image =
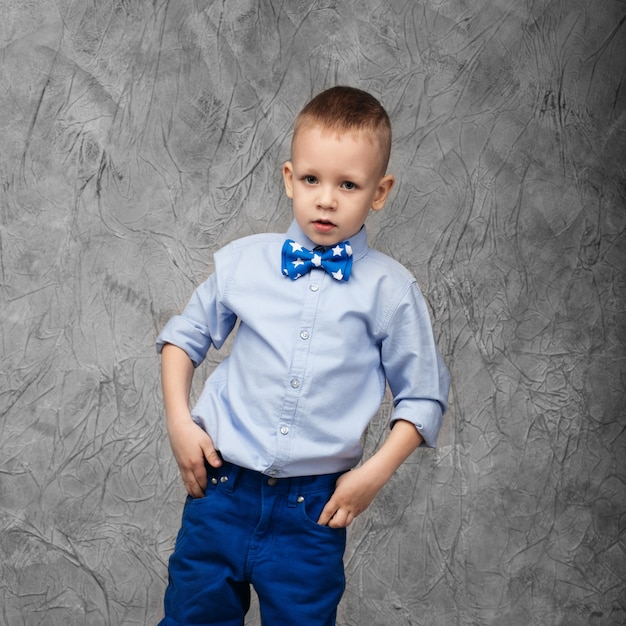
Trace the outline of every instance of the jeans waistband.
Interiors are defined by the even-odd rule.
[[[276,495],[287,495],[289,499],[289,504],[294,506],[298,497],[310,493],[334,489],[337,479],[345,472],[308,476],[280,478],[274,477],[224,461],[219,468],[214,468],[206,464],[208,476],[208,480],[214,484],[219,484],[227,491],[232,492],[236,488]]]

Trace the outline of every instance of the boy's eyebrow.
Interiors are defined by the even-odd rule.
[[[348,181],[351,182],[357,181],[361,178],[368,178],[365,176],[360,176],[353,172],[344,172],[332,176],[344,182]],[[304,168],[298,168],[297,176],[304,177],[312,176],[316,178],[320,178],[315,167],[302,167]]]

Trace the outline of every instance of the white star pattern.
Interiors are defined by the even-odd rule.
[[[343,274],[341,270],[342,269],[340,269],[335,272],[332,272],[332,276],[337,280],[342,280],[343,278]]]
[[[348,280],[352,263],[351,257],[353,253],[348,241],[339,242],[333,247],[328,247],[327,251],[332,251],[332,258],[328,258],[321,253],[322,247],[315,250],[310,250],[294,240],[286,240],[283,247],[283,274],[295,280],[307,274],[313,268],[323,268],[337,281]],[[335,272],[331,270],[340,266]],[[288,244],[291,248],[291,252],[288,251]],[[343,273],[345,268],[347,272]]]

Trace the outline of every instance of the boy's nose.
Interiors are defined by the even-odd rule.
[[[317,203],[319,208],[330,209],[336,209],[336,198],[333,189],[329,187],[321,186],[319,192]]]

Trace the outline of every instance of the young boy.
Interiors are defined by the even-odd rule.
[[[392,136],[388,115],[377,100],[363,90],[337,86],[318,95],[298,114],[293,135],[291,160],[282,167],[286,193],[293,203],[294,220],[286,235],[260,234],[237,240],[215,254],[215,272],[194,293],[182,315],[173,317],[157,339],[162,355],[162,379],[169,439],[188,494],[181,527],[170,562],[163,625],[241,626],[250,601],[250,584],[258,594],[264,626],[332,626],[344,587],[343,557],[346,527],[366,508],[402,462],[420,445],[435,446],[448,396],[449,375],[436,347],[426,306],[414,278],[395,260],[369,248],[364,224],[370,210],[382,210],[395,179],[386,172]],[[362,454],[360,437],[381,403],[387,380],[395,401],[390,433],[380,450],[355,470]],[[211,347],[219,349],[239,319],[239,326],[230,356],[213,371],[193,411],[188,407],[192,374]]]

